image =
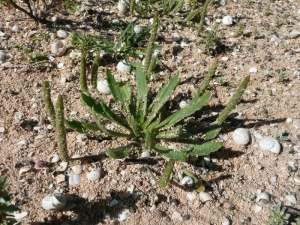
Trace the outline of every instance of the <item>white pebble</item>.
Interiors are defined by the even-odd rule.
[[[253,67],[249,69],[249,72],[253,73],[257,73],[258,72],[257,68]]]
[[[193,192],[188,192],[187,196],[185,197],[190,201],[194,201],[196,198],[196,194]]]
[[[122,72],[129,72],[130,68],[128,64],[124,61],[125,62],[120,61],[117,65],[117,70],[121,71]]]
[[[222,20],[223,24],[228,25],[232,25],[233,23],[233,18],[230,16],[225,16]]]
[[[182,38],[179,33],[174,33],[171,35],[172,41],[173,41],[177,42],[181,40]]]
[[[59,63],[58,65],[57,63],[57,68],[60,69],[62,69],[64,67],[64,63]]]
[[[225,0],[219,0],[218,3],[223,6],[225,6],[227,3],[227,1]]]
[[[222,223],[222,225],[230,225],[230,220],[227,218],[225,218]]]
[[[15,32],[19,32],[20,31],[20,27],[18,25],[14,25],[12,28],[13,31]]]
[[[58,29],[57,34],[58,37],[63,39],[67,37],[68,36],[68,32],[64,30],[59,30]]]
[[[222,57],[221,60],[224,61],[228,61],[229,58],[227,57]]]
[[[119,213],[118,218],[119,221],[123,221],[128,219],[127,211],[122,211],[124,212]]]
[[[290,32],[289,37],[292,38],[298,38],[300,35],[300,31],[298,30],[294,30]]]
[[[258,193],[256,200],[256,202],[261,201],[259,200],[264,199],[268,202],[270,201],[270,197],[269,194],[268,194],[264,192],[263,192],[259,194]]]
[[[179,104],[180,109],[181,108],[184,108],[189,104],[185,101],[181,101]]]
[[[263,207],[259,206],[260,205],[255,205],[255,211],[254,209],[255,213],[258,213],[262,211]]]
[[[286,194],[285,199],[287,199],[290,203],[295,204],[297,203],[296,197],[293,195],[287,195]]]
[[[290,118],[287,118],[286,121],[288,123],[292,123],[294,121]]]
[[[211,195],[209,193],[205,192],[200,192],[199,197],[200,195],[200,199],[204,202],[208,201],[212,201],[213,199]]]
[[[101,80],[97,82],[97,89],[100,93],[105,94],[107,95],[111,93],[111,92],[109,88],[107,80]]]
[[[5,132],[5,128],[4,127],[0,127],[0,133],[1,133]]]
[[[172,219],[174,220],[175,219],[181,219],[181,214],[179,212],[175,211],[174,211],[172,215]]]
[[[126,2],[124,0],[120,0],[118,3],[118,6],[117,6],[120,13],[122,13],[122,14],[126,12],[127,10]]]

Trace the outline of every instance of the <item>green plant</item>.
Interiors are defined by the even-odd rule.
[[[202,39],[202,45],[201,43],[200,48],[203,52],[203,53],[212,55],[218,53],[219,48],[222,48],[224,45],[221,40],[221,39],[217,37],[215,32],[213,31],[207,31],[206,34],[205,38]]]
[[[269,216],[267,221],[265,221],[266,225],[285,225],[289,224],[289,222],[290,214],[286,213],[286,208],[279,205],[278,205],[273,208],[270,208],[269,211]]]
[[[197,31],[198,35],[203,31],[203,27],[205,19],[207,12],[208,6],[210,5],[211,1],[212,0],[206,0],[204,5],[201,11],[201,18],[198,29]]]
[[[235,37],[239,37],[239,36],[243,35],[243,33],[245,29],[245,23],[241,22],[237,24],[239,25],[234,29],[234,35]]]
[[[210,100],[210,96],[209,92],[205,92],[209,82],[217,67],[218,63],[214,63],[204,82],[185,108],[181,109],[174,113],[167,112],[164,105],[168,100],[179,83],[179,74],[172,77],[169,82],[165,84],[155,97],[150,97],[147,78],[141,67],[137,67],[136,74],[136,89],[133,93],[128,83],[117,82],[114,77],[108,69],[106,69],[107,82],[114,100],[115,105],[121,114],[114,112],[104,101],[101,97],[95,99],[87,93],[81,92],[82,100],[92,114],[95,124],[89,124],[74,120],[70,121],[65,119],[66,125],[78,132],[84,133],[87,135],[100,131],[108,136],[112,136],[129,139],[129,144],[116,149],[107,149],[106,154],[113,158],[124,158],[136,151],[148,150],[152,150],[170,159],[162,179],[159,183],[159,187],[164,187],[169,179],[174,165],[175,161],[180,161],[187,162],[190,156],[202,156],[218,150],[222,147],[222,143],[213,141],[220,131],[223,122],[234,107],[244,91],[249,81],[249,77],[247,77],[224,111],[220,114],[215,123],[210,126],[199,128],[196,133],[202,132],[206,137],[200,142],[196,142],[188,138],[196,134],[187,132],[188,126],[184,119],[199,110]],[[118,125],[119,127],[118,131],[106,128],[103,122],[106,120]],[[170,149],[162,145],[163,140],[176,143],[178,148],[174,149]]]
[[[19,224],[14,218],[13,213],[18,210],[19,210],[17,207],[12,204],[8,202],[10,200],[11,196],[5,189],[8,185],[8,184],[6,181],[6,177],[0,177],[0,224],[5,225],[10,225]]]
[[[279,75],[279,82],[287,82],[288,81],[288,77],[287,77],[285,72],[280,72]]]

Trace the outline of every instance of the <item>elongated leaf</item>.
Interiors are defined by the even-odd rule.
[[[223,143],[219,142],[210,141],[200,144],[183,144],[183,148],[184,148],[186,152],[187,150],[189,155],[195,155],[200,156],[207,155],[220,149],[223,145]]]
[[[194,183],[193,188],[200,192],[203,191],[205,191],[205,187],[201,181],[201,180],[198,179],[194,174],[189,171],[185,169],[183,169],[183,173],[188,176],[192,178],[194,181]]]
[[[100,129],[98,127],[87,123],[81,123],[82,127],[84,127],[86,129],[94,131],[98,131]]]
[[[90,109],[96,104],[94,100],[91,96],[87,95],[83,92],[81,92],[81,98],[85,105],[89,106],[90,108]]]
[[[186,156],[185,152],[170,150],[172,149],[165,148],[161,146],[156,145],[152,148],[154,148],[154,150],[163,155],[171,159],[173,159],[177,161],[179,161],[186,162],[188,159],[187,154]]]
[[[137,118],[138,122],[142,124],[144,121],[146,113],[147,107],[147,93],[148,95],[147,81],[145,76],[142,71],[142,69],[138,67],[137,70],[136,74],[137,90],[137,103],[136,101],[137,107],[136,105],[137,113]]]
[[[123,97],[122,97],[119,87],[118,83],[116,81],[108,68],[106,68],[106,72],[107,80],[109,88],[111,91],[113,97],[116,102],[122,102]]]
[[[213,139],[218,135],[222,128],[220,127],[216,127],[214,128],[213,128],[209,130],[206,132],[205,133],[205,140],[211,140]]]
[[[182,126],[178,126],[174,128],[174,129],[166,131],[161,131],[157,134],[156,138],[161,139],[171,139],[178,138],[180,135],[182,131]]]
[[[121,133],[110,130],[106,128],[105,127],[101,122],[99,118],[98,118],[95,110],[93,106],[92,111],[93,119],[94,119],[96,123],[100,130],[107,134],[114,136],[121,137],[130,137],[130,135],[128,134]]]
[[[175,13],[181,10],[183,6],[184,2],[184,0],[179,0],[179,1],[176,6],[172,11],[174,13]]]
[[[200,98],[197,96],[194,97],[188,104],[185,108],[181,109],[160,123],[156,128],[162,128],[170,126],[177,123],[183,119],[189,116],[198,110],[199,110],[208,102],[210,98],[210,94],[207,92]]]
[[[165,188],[168,183],[170,179],[171,174],[175,163],[175,160],[171,159],[168,163],[165,169],[161,178],[157,184],[158,187],[161,188]]]
[[[161,108],[170,97],[172,94],[176,86],[178,85],[179,81],[179,74],[175,75],[177,76],[172,77],[172,79],[164,85],[162,89],[159,91],[157,95],[154,99],[152,103],[149,108],[149,115],[143,127],[147,127],[152,121],[155,117]]]
[[[64,122],[68,127],[80,133],[85,133],[84,128],[81,124],[81,122],[74,120],[70,121],[66,119],[65,118]]]
[[[96,89],[97,87],[97,83],[98,71],[100,59],[100,54],[98,53],[95,58],[92,65],[91,78],[91,83],[93,88]]]
[[[117,149],[110,149],[110,148],[105,151],[106,155],[113,158],[117,159],[121,159],[124,158],[129,155],[129,154],[132,150],[132,146],[124,146],[126,147],[122,147]]]

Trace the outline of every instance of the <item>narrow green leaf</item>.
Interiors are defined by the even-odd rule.
[[[214,75],[216,70],[218,66],[218,62],[214,62],[210,70],[206,76],[205,77],[197,91],[197,95],[200,97],[205,92],[209,86],[209,84]]]
[[[121,137],[130,137],[130,135],[128,134],[121,133],[110,130],[106,128],[105,127],[101,122],[99,118],[98,118],[95,110],[93,106],[92,111],[93,119],[94,119],[96,123],[100,130],[107,134],[114,136]]]
[[[223,145],[223,143],[221,142],[217,142],[211,141],[200,144],[183,144],[183,148],[184,148],[186,152],[187,150],[189,155],[195,155],[200,156],[207,155],[220,149]]]
[[[110,148],[105,151],[106,155],[113,158],[117,159],[121,159],[124,158],[129,155],[129,154],[132,150],[132,147],[124,146],[126,147],[122,147],[117,149],[110,149]]]
[[[85,105],[89,106],[90,108],[90,109],[96,104],[94,100],[91,96],[87,95],[83,92],[81,92],[81,98]]]
[[[145,76],[143,73],[141,68],[139,67],[138,66],[136,73],[137,91],[137,107],[136,105],[137,113],[137,118],[138,122],[142,124],[144,121],[146,113],[147,107],[147,93],[148,95],[147,81]]]
[[[113,97],[116,102],[122,102],[123,97],[122,96],[120,92],[118,83],[116,81],[108,68],[106,68],[106,72],[107,80],[109,88],[111,91]]]
[[[191,115],[198,110],[199,110],[209,101],[210,97],[210,93],[206,92],[200,99],[198,96],[194,96],[194,98],[189,102],[187,106],[173,114],[159,124],[156,128],[165,128],[172,125],[177,123],[183,119]]]
[[[215,127],[205,132],[205,140],[211,140],[213,139],[218,135],[222,128],[220,127]]]
[[[188,176],[191,177],[194,181],[194,183],[193,188],[200,192],[201,192],[205,191],[205,187],[201,181],[201,180],[198,179],[194,174],[189,171],[185,169],[183,169],[183,173]]]
[[[65,118],[64,122],[68,127],[76,131],[77,132],[81,133],[85,133],[84,128],[81,124],[81,122],[74,120],[70,121],[66,119]]]
[[[236,92],[231,99],[227,106],[225,107],[216,120],[217,124],[220,125],[223,123],[223,122],[227,117],[231,111],[237,104],[243,94],[246,89],[250,79],[250,76],[247,76],[239,87]]]
[[[155,117],[161,108],[171,96],[176,86],[178,85],[179,81],[179,75],[177,72],[177,75],[171,78],[171,80],[165,84],[161,90],[158,93],[154,99],[152,103],[149,107],[149,115],[143,127],[147,127],[152,121]]]
[[[91,76],[91,80],[92,86],[95,90],[97,87],[97,83],[98,71],[100,59],[100,54],[98,53],[95,58],[92,65]]]
[[[82,54],[81,59],[81,65],[80,80],[80,87],[82,91],[83,92],[89,93],[88,92],[88,90],[86,76],[86,58],[85,54]]]
[[[84,127],[84,128],[89,130],[96,131],[100,130],[98,127],[87,123],[81,123],[82,127]]]
[[[171,175],[175,162],[175,160],[171,159],[168,163],[165,169],[161,178],[158,182],[157,185],[160,188],[165,188],[168,183],[170,179]]]
[[[159,139],[171,139],[178,138],[182,132],[182,126],[178,126],[176,127],[171,130],[165,131],[161,131],[157,134],[156,138]]]
[[[171,159],[173,159],[177,161],[179,161],[186,162],[188,159],[187,155],[184,152],[171,150],[172,149],[165,148],[161,146],[155,145],[153,148],[154,150],[163,155]]]

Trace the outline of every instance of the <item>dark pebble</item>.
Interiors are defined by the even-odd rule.
[[[139,169],[141,172],[146,172],[147,170],[147,168],[143,166]]]
[[[172,221],[170,217],[168,216],[167,215],[166,220],[167,222],[171,222]]]
[[[287,169],[289,172],[292,172],[293,170],[294,169],[290,166],[288,166]]]
[[[190,215],[187,214],[183,216],[182,219],[184,221],[189,220],[190,219]]]
[[[159,210],[155,210],[155,215],[158,217],[165,217],[166,215],[167,214],[163,211]]]
[[[300,134],[298,134],[297,137],[298,140],[300,140]]]

